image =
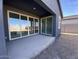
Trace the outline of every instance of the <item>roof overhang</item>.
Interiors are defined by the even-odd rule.
[[[40,0],[4,0],[4,5],[9,5],[13,7],[17,8],[24,11],[31,13],[40,17],[46,17],[44,16],[54,15],[54,12],[50,10],[52,9],[50,9]]]
[[[60,12],[61,16],[62,19],[63,17],[63,15],[61,7],[60,0],[57,0]]]

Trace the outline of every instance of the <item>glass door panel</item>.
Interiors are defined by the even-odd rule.
[[[42,18],[41,23],[42,21],[42,34],[49,35],[53,34],[52,33],[52,25],[53,27],[52,22],[52,17],[44,17],[46,18]]]
[[[46,30],[46,19],[42,19],[42,33],[45,33],[46,32],[45,28]]]
[[[52,17],[48,17],[50,18],[47,18],[47,34],[52,34],[52,25],[53,27],[52,22]]]

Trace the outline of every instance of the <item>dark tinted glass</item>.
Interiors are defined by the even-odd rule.
[[[9,17],[12,18],[14,18],[19,19],[19,15],[14,13],[9,13]]]
[[[22,21],[23,20],[27,20],[27,17],[25,16],[21,16]]]
[[[42,33],[45,33],[46,23],[46,19],[42,19]]]
[[[39,24],[38,19],[35,19],[35,33],[38,33]]]
[[[48,18],[47,19],[47,34],[51,34],[52,32],[52,25],[53,27],[52,22],[52,18],[50,17]]]

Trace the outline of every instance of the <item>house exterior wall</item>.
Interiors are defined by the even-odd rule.
[[[4,30],[4,26],[3,13],[3,2],[2,4],[3,0],[0,0],[0,59],[7,59],[7,55],[6,48],[5,35]]]
[[[63,17],[62,24],[62,28],[61,32],[64,33],[73,33],[78,34],[78,15],[72,15],[74,16],[69,16]]]
[[[73,16],[69,16],[63,17],[63,20],[78,20],[78,15],[71,15]]]
[[[54,28],[56,27],[56,35],[57,37],[59,33],[60,35],[61,28],[60,30],[61,25],[60,27],[61,19],[61,15],[58,4],[57,0],[41,0],[56,14],[56,26]]]

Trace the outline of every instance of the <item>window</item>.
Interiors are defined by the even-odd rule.
[[[18,13],[16,12],[10,11],[8,12],[9,14],[8,20],[9,28],[9,34],[10,40],[11,40],[24,37],[26,36],[30,36],[31,34],[35,34],[39,32],[39,23],[38,18],[32,17],[30,15],[30,17],[23,14]]]
[[[33,18],[29,18],[30,24],[29,28],[29,32],[30,34],[34,34],[34,19]]]
[[[38,19],[35,19],[35,33],[38,33],[39,29],[39,23]]]
[[[9,13],[9,17],[12,18],[14,18],[19,19],[19,15],[14,13]]]
[[[9,30],[11,35],[11,39],[12,38],[20,37],[20,32],[19,19],[19,15],[17,14],[10,13],[9,16],[10,14],[9,21]]]
[[[28,31],[29,21],[28,21],[26,16],[21,16],[21,18],[20,23],[22,36],[24,36],[28,35]]]

